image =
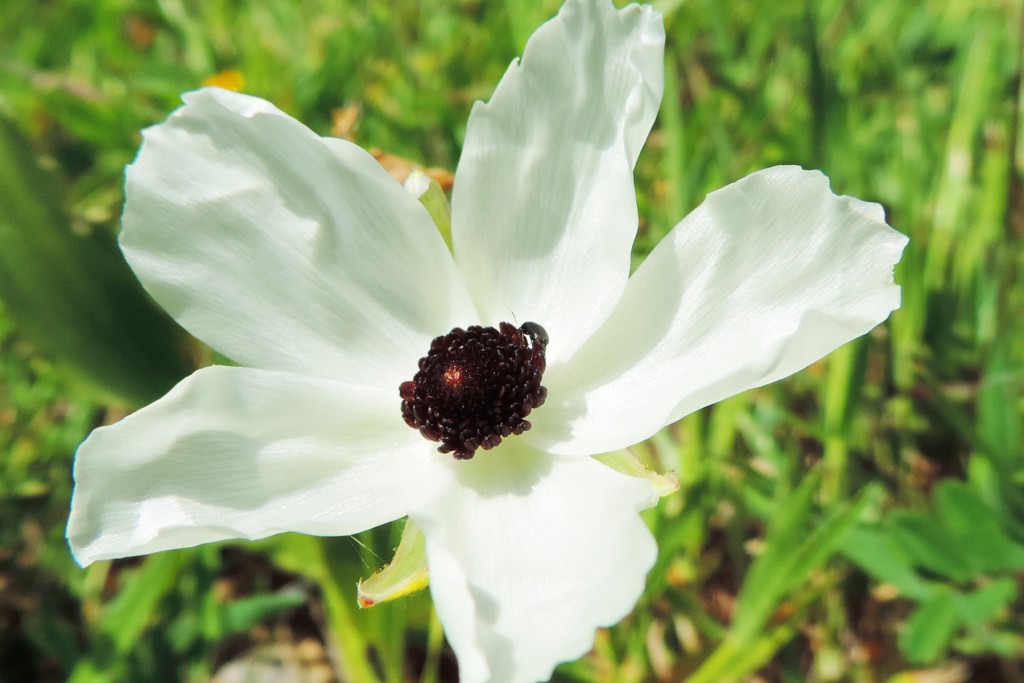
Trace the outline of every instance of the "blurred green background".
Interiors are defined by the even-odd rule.
[[[686,418],[636,450],[655,467],[680,473],[681,488],[647,516],[660,544],[660,557],[634,614],[598,637],[594,652],[557,670],[558,681],[1023,681],[1024,655],[1024,149],[1021,132],[1024,4],[1018,0],[662,1],[668,33],[666,100],[636,172],[642,222],[636,262],[708,192],[764,166],[786,162],[824,169],[837,192],[883,203],[891,224],[912,238],[897,272],[904,304],[886,324],[791,379],[731,399]],[[115,249],[124,168],[140,143],[139,130],[165,118],[185,92],[215,77],[270,100],[322,134],[350,134],[358,143],[426,165],[454,170],[471,102],[486,98],[534,28],[558,10],[558,0],[244,3],[237,0],[3,0],[0,22],[0,681],[239,681],[450,681],[457,673],[426,595],[356,611],[354,585],[389,559],[401,529],[378,529],[351,540],[285,536],[258,543],[220,545],[77,569],[63,541],[74,449],[90,430],[152,400],[211,356],[150,304]]]

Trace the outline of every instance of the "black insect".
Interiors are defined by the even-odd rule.
[[[533,322],[525,322],[520,326],[520,330],[534,341],[534,343],[545,348],[549,341],[549,337],[547,332],[540,324]]]

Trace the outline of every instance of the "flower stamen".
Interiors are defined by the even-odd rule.
[[[432,340],[428,354],[419,360],[419,370],[411,381],[404,382],[399,386],[404,421],[429,440],[441,442],[440,453],[452,453],[456,459],[471,459],[478,448],[489,450],[511,435],[520,435],[532,426],[525,418],[545,401],[548,392],[540,383],[546,366],[545,351],[548,340],[547,332],[538,323],[528,322],[518,328],[504,321],[497,328],[477,326],[456,329]]]

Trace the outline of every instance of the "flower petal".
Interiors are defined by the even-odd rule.
[[[78,449],[75,464],[76,484],[67,534],[74,554],[83,566],[97,560],[147,553],[232,538],[257,539],[287,530],[327,536],[352,534],[403,516],[430,487],[438,458],[422,437],[399,420],[397,400],[392,394],[281,372],[216,366],[196,371],[160,400],[113,425],[97,429]]]
[[[152,296],[189,331],[242,365],[339,377],[348,382],[396,386],[410,374],[432,338],[476,316],[446,247],[425,210],[365,152],[347,141],[320,137],[267,102],[253,97],[210,88],[184,95],[185,104],[164,123],[146,130],[138,158],[128,169],[121,245],[129,262]]]
[[[558,662],[579,657],[592,646],[596,628],[617,622],[630,611],[643,590],[645,577],[656,557],[655,541],[637,512],[657,502],[647,481],[623,475],[590,458],[560,459],[530,449],[520,440],[512,440],[469,461],[451,462],[438,496],[422,510],[410,514],[426,535],[431,589],[442,624],[460,662],[460,681],[469,682],[513,683],[548,679]]]
[[[635,444],[689,413],[742,391],[786,377],[884,321],[900,302],[899,288],[893,283],[893,269],[908,239],[885,224],[881,206],[832,193],[825,175],[789,165],[759,171],[712,194],[663,240],[634,275],[616,311],[564,370],[544,378],[549,391],[547,403],[530,416],[534,428],[524,436],[535,446],[566,454],[605,452]]]
[[[609,2],[568,1],[557,17],[538,29],[527,43],[521,63],[513,62],[488,103],[477,103],[472,111],[453,192],[452,222],[455,257],[486,324],[515,320],[540,322],[550,334],[549,365],[569,357],[609,314],[622,293],[629,274],[631,245],[637,229],[637,212],[632,175],[633,166],[655,118],[662,95],[664,31],[660,15],[649,7],[630,6],[618,12]]]

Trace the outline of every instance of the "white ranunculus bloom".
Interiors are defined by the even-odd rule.
[[[474,106],[452,197],[453,258],[423,207],[362,150],[347,141],[320,137],[264,100],[216,89],[193,91],[167,121],[147,130],[137,160],[129,167],[121,246],[147,291],[185,328],[242,366],[202,368],[154,403],[114,425],[97,429],[78,450],[68,538],[80,563],[236,538],[256,539],[287,530],[323,535],[348,535],[409,515],[425,532],[431,591],[465,682],[546,680],[557,663],[586,653],[598,628],[622,619],[640,596],[657,547],[638,512],[656,502],[648,481],[623,475],[589,456],[629,447],[700,407],[789,375],[882,322],[900,303],[892,273],[907,239],[887,226],[880,206],[832,194],[825,175],[791,166],[762,170],[713,193],[666,237],[630,278],[630,250],[639,222],[631,172],[661,102],[664,33],[660,15],[647,6],[616,10],[606,0],[572,0],[530,39],[521,62],[512,63],[489,103]],[[471,325],[491,326],[531,320],[548,332],[546,351],[535,326],[505,333],[499,354],[519,354],[520,378],[539,368],[548,398],[528,416],[533,428],[463,460],[445,454],[402,419],[416,374],[420,418],[458,420],[434,405],[438,392],[468,390],[493,399],[499,388],[459,383],[491,362],[430,352],[448,369],[427,388],[416,370],[434,338]],[[495,441],[510,430],[484,418],[463,459],[491,432]]]

